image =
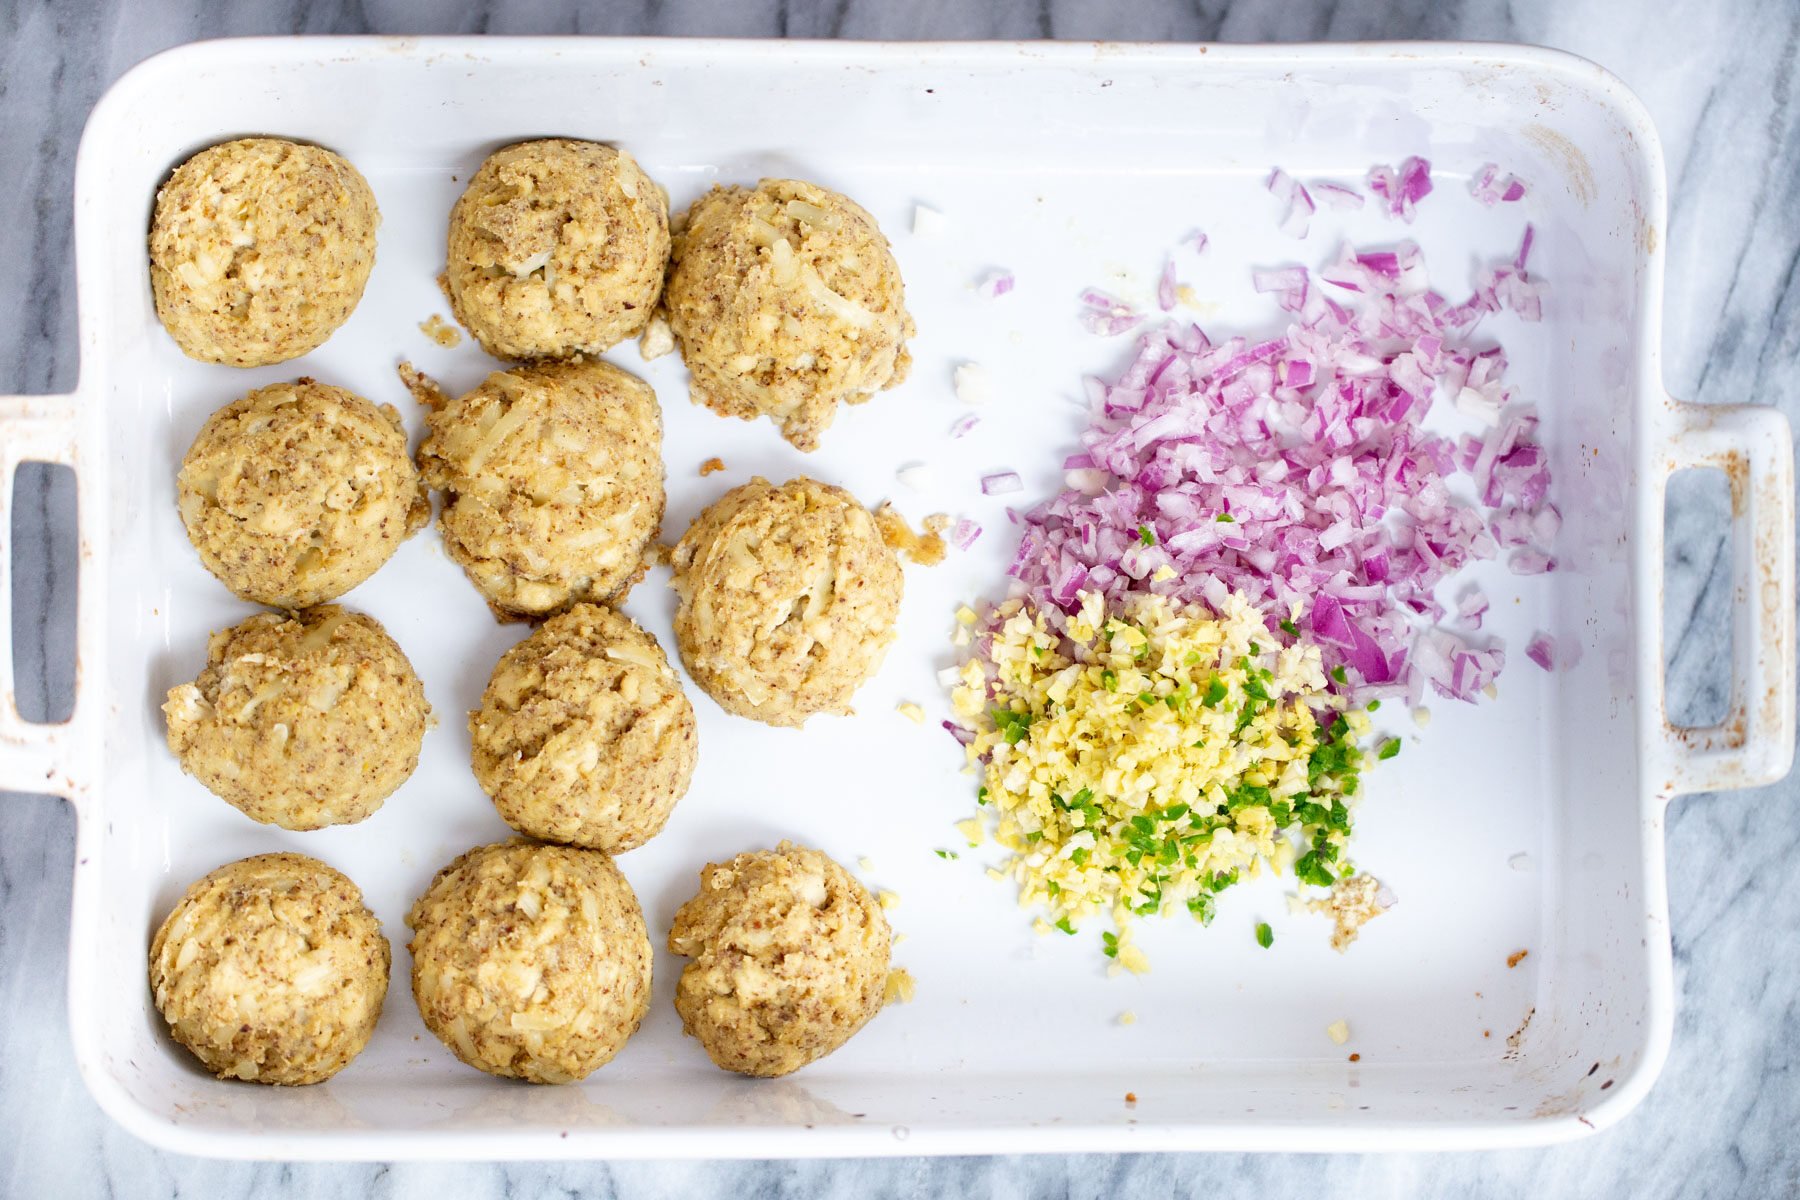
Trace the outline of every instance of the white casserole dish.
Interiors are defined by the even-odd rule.
[[[0,787],[66,794],[79,814],[70,979],[76,1061],[103,1108],[140,1137],[185,1153],[323,1159],[734,1156],[1163,1148],[1357,1149],[1513,1145],[1571,1138],[1619,1119],[1656,1079],[1673,1026],[1662,821],[1674,794],[1768,782],[1788,770],[1794,733],[1793,470],[1787,422],[1766,408],[1692,408],[1664,395],[1660,364],[1665,188],[1657,137],[1642,106],[1603,70],[1563,54],[1496,46],[885,45],[553,39],[275,39],[191,45],[138,66],[97,106],[81,145],[76,193],[81,370],[75,395],[0,399],[5,500],[20,461],[65,462],[78,474],[80,555],[77,701],[67,724],[31,726],[0,704]],[[207,633],[247,614],[197,563],[174,512],[174,469],[204,415],[253,386],[306,373],[403,407],[415,436],[422,423],[391,369],[404,356],[460,390],[492,366],[474,348],[437,349],[415,327],[444,304],[435,287],[447,209],[482,155],[508,141],[551,133],[619,141],[683,204],[712,181],[794,173],[845,190],[872,210],[897,245],[919,329],[913,381],[840,418],[815,456],[688,405],[676,358],[644,366],[629,345],[610,356],[656,383],[666,414],[671,540],[711,497],[752,474],[811,473],[880,500],[903,462],[933,462],[936,491],[895,496],[908,516],[966,511],[989,526],[975,552],[909,573],[901,640],[849,719],[820,719],[799,735],[728,719],[695,690],[703,753],[694,788],[661,838],[622,859],[658,942],[705,861],[787,835],[819,845],[902,899],[892,916],[919,991],[829,1059],[778,1083],[725,1077],[681,1033],[669,1002],[678,963],[659,950],[653,1015],[619,1059],[578,1087],[512,1086],[462,1067],[423,1029],[408,994],[403,913],[439,864],[506,831],[469,776],[463,715],[519,626],[498,626],[428,531],[347,601],[383,621],[416,663],[440,718],[417,775],[366,824],[301,835],[255,826],[182,775],[163,745],[162,693],[198,670]],[[1151,975],[1107,980],[1091,937],[1038,939],[976,850],[942,861],[973,801],[934,680],[956,604],[1000,589],[1012,537],[977,476],[1012,465],[1041,496],[1079,427],[1078,376],[1115,367],[1126,347],[1077,332],[1074,295],[1089,282],[1146,293],[1166,254],[1194,226],[1211,234],[1209,256],[1181,265],[1228,331],[1276,326],[1274,304],[1249,292],[1250,263],[1323,262],[1343,231],[1361,242],[1416,237],[1445,292],[1466,287],[1465,264],[1510,253],[1527,218],[1539,231],[1532,267],[1553,288],[1540,326],[1497,320],[1520,390],[1539,405],[1567,522],[1558,573],[1528,581],[1483,571],[1513,657],[1493,704],[1434,706],[1438,719],[1368,781],[1357,854],[1402,900],[1340,959],[1316,917],[1290,917],[1271,878],[1229,893],[1210,931],[1179,921],[1144,929]],[[362,1058],[326,1085],[286,1091],[215,1082],[166,1037],[142,978],[149,934],[188,882],[230,858],[284,847],[322,856],[360,883],[395,944],[394,982],[378,1035]],[[144,233],[155,189],[172,165],[203,145],[250,132],[312,139],[347,154],[371,179],[385,215],[377,269],[360,310],[321,351],[280,367],[241,372],[186,361],[156,324],[146,283]],[[1732,712],[1716,730],[1672,730],[1661,703],[1662,494],[1671,471],[1723,467],[1732,479],[1735,578]],[[1436,162],[1438,187],[1414,226],[1320,217],[1308,242],[1282,238],[1261,179],[1270,167],[1346,180],[1414,152]],[[952,444],[951,365],[985,363],[1003,390],[974,434]],[[1489,160],[1532,181],[1525,203],[1483,210],[1467,197],[1466,175]],[[1536,627],[1583,646],[1575,669],[1544,675],[1518,653]],[[668,644],[672,599],[659,569],[626,608]],[[1018,272],[1016,292],[985,302],[968,285],[997,265]],[[949,228],[929,240],[908,232],[915,202],[943,210]],[[910,698],[933,714],[923,730],[892,712]],[[1273,952],[1248,936],[1254,920],[1275,924]],[[1323,1031],[1343,1017],[1353,1038],[1340,1048]],[[729,470],[702,480],[696,465],[717,454]]]

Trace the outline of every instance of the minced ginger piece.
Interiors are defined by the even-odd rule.
[[[1361,926],[1386,911],[1378,900],[1381,881],[1366,873],[1341,878],[1334,884],[1328,896],[1306,902],[1311,911],[1332,916],[1334,927],[1330,945],[1342,954],[1357,937]]]
[[[891,891],[884,890],[877,893],[876,898],[878,903],[883,910],[891,910],[899,905],[900,899],[898,895]]]
[[[1338,1045],[1346,1044],[1349,1039],[1349,1029],[1347,1021],[1340,1019],[1327,1027],[1326,1034]]]
[[[721,458],[714,456],[700,464],[698,474],[703,477],[725,470],[726,468]]]
[[[910,702],[902,702],[896,705],[896,712],[917,724],[922,724],[925,718],[925,713],[922,707],[916,703]]]
[[[884,1003],[907,1003],[913,1000],[916,990],[916,981],[905,968],[893,968],[888,974],[884,990]]]
[[[914,533],[903,517],[887,501],[875,510],[874,516],[883,539],[889,548],[918,565],[931,566],[942,562],[946,554],[946,544],[938,532],[928,532],[922,535]]]
[[[419,325],[420,330],[441,347],[448,348],[459,345],[463,335],[459,329],[445,321],[441,315],[435,313]]]

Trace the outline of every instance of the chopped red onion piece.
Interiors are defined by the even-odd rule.
[[[1328,205],[1335,209],[1361,209],[1365,203],[1365,196],[1355,188],[1327,181],[1320,181],[1313,184],[1312,191],[1323,198]]]
[[[1476,173],[1471,181],[1471,193],[1483,205],[1491,208],[1500,203],[1517,202],[1525,197],[1527,190],[1526,185],[1513,175],[1501,173],[1496,163],[1486,163]]]
[[[966,746],[972,743],[975,737],[974,731],[966,728],[950,720],[944,720],[941,725],[956,739],[959,744]]]
[[[1370,192],[1384,203],[1389,214],[1411,224],[1414,217],[1417,202],[1432,191],[1429,160],[1413,156],[1404,160],[1398,169],[1378,164],[1370,170],[1367,181]]]
[[[1554,557],[1536,549],[1526,549],[1515,552],[1508,560],[1508,567],[1516,575],[1533,575],[1549,573],[1556,569],[1557,563]]]
[[[950,428],[950,437],[955,438],[960,438],[966,435],[980,423],[980,417],[973,413],[966,413],[961,415],[955,420]]]
[[[1102,336],[1115,336],[1126,332],[1140,324],[1143,318],[1131,305],[1106,293],[1090,288],[1081,293],[1083,308],[1079,316],[1081,323],[1089,332]]]
[[[1528,658],[1546,672],[1554,671],[1557,649],[1556,640],[1544,631],[1537,631],[1527,644],[1525,653]]]
[[[1255,290],[1260,293],[1274,293],[1280,308],[1286,311],[1298,313],[1304,308],[1309,291],[1308,274],[1305,268],[1297,266],[1272,270],[1258,270],[1253,272],[1252,279]]]
[[[981,525],[964,517],[955,522],[950,532],[950,541],[957,549],[966,551],[971,548],[983,531]]]
[[[1204,231],[1196,229],[1184,240],[1193,247],[1195,254],[1202,253],[1207,249],[1209,242],[1208,236]]]
[[[1022,480],[1018,473],[1010,471],[992,473],[982,476],[980,483],[982,494],[991,496],[1014,493],[1023,490]]]
[[[1474,629],[1480,629],[1485,615],[1490,607],[1489,599],[1479,585],[1471,585],[1458,599],[1457,612],[1458,618]]]
[[[1306,188],[1282,169],[1278,167],[1273,169],[1267,181],[1266,187],[1284,206],[1278,226],[1282,233],[1302,240],[1307,236],[1311,217],[1317,208]]]
[[[986,272],[977,284],[977,293],[986,299],[994,299],[1009,293],[1014,289],[1016,281],[1011,271],[999,270]]]
[[[1174,261],[1171,259],[1166,261],[1158,284],[1157,295],[1159,308],[1166,313],[1175,307],[1177,298],[1177,287]]]

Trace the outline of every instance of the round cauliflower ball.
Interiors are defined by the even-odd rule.
[[[154,1001],[175,1038],[217,1076],[269,1084],[302,1085],[326,1080],[350,1063],[367,1044],[380,1014],[388,983],[391,949],[357,887],[344,875],[321,862],[299,854],[275,852],[224,865],[193,884],[157,930],[150,949],[149,975]]]
[[[602,352],[642,330],[654,312],[671,249],[666,196],[629,154],[599,143],[562,139],[524,142],[498,151],[485,160],[452,210],[448,240],[447,286],[456,317],[492,356],[517,360],[555,359]]]
[[[415,769],[430,712],[421,684],[402,651],[375,619],[328,604],[289,617],[265,612],[210,637],[207,665],[195,682],[170,689],[164,707],[168,745],[186,770],[217,795],[259,822],[299,831],[359,822],[372,815]]]
[[[794,180],[765,179],[754,189],[718,185],[693,204],[674,242],[672,265],[664,300],[670,326],[691,375],[691,398],[721,414],[747,419],[767,414],[779,424],[783,437],[803,451],[815,450],[839,403],[858,404],[904,380],[912,363],[904,342],[916,332],[905,306],[899,267],[874,218],[847,197],[812,184]]]
[[[475,776],[509,826],[534,838],[617,853],[640,846],[660,831],[689,784],[697,758],[696,718],[677,677],[654,638],[626,617],[604,606],[580,605],[552,619],[501,658],[470,721]]]
[[[305,378],[261,388],[215,412],[204,424],[184,458],[178,478],[178,505],[188,536],[208,570],[242,600],[296,610],[335,599],[370,577],[405,540],[430,520],[429,500],[410,455],[398,412],[390,405],[377,406],[351,392]]]
[[[426,1026],[465,1063],[492,1074],[547,1084],[577,1081],[611,1060],[638,1028],[648,1008],[651,982],[651,951],[640,907],[630,886],[607,855],[598,851],[518,841],[471,849],[442,870],[411,909],[414,996]]]
[[[675,1003],[686,1033],[697,1037],[714,1063],[724,1069],[755,1076],[783,1076],[838,1049],[881,1009],[889,968],[891,933],[879,906],[866,888],[827,855],[783,841],[776,850],[742,853],[726,864],[710,864],[702,871],[700,891],[677,912],[668,942],[671,952],[690,959],[678,981]]]
[[[349,318],[360,299],[374,263],[379,215],[374,194],[361,174],[343,158],[323,148],[272,138],[235,140],[203,150],[179,166],[158,193],[149,237],[151,285],[157,316],[185,355],[203,361],[247,368],[283,362],[315,349]]]
[[[847,713],[854,691],[877,670],[892,639],[904,584],[898,559],[883,540],[870,513],[844,490],[803,477],[777,487],[760,477],[727,493],[698,517],[672,553],[673,585],[679,598],[674,627],[680,654],[696,682],[727,711],[777,726],[798,726],[816,712]]]
[[[585,361],[524,367],[491,375],[475,389],[432,410],[420,460],[427,485],[445,492],[439,523],[447,549],[500,616],[535,617],[557,612],[574,603],[620,601],[645,571],[645,553],[659,531],[665,503],[661,454],[661,412],[651,387],[635,376],[601,361]]]

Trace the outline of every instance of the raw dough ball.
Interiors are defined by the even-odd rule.
[[[421,684],[402,651],[375,619],[328,604],[289,617],[265,612],[210,637],[207,665],[195,682],[170,689],[164,707],[169,748],[205,787],[258,822],[298,831],[359,822],[373,814],[414,771],[430,712]]]
[[[776,850],[742,853],[727,864],[710,864],[702,871],[700,892],[677,912],[668,942],[671,952],[692,959],[680,975],[675,1001],[685,1032],[698,1038],[716,1066],[754,1076],[783,1076],[838,1049],[881,1009],[889,967],[890,930],[878,904],[865,887],[826,854],[783,841]]]
[[[608,608],[584,604],[552,619],[501,658],[470,721],[475,777],[510,826],[535,838],[618,853],[640,846],[660,831],[689,784],[698,754],[695,717],[678,678],[654,638],[626,617]]]
[[[299,854],[274,852],[223,865],[191,886],[154,935],[148,971],[154,1000],[173,1036],[218,1077],[295,1086],[326,1080],[351,1062],[365,1047],[378,1021],[388,983],[390,947],[354,882],[326,864]]]
[[[369,184],[349,162],[326,149],[273,138],[252,138],[223,143],[200,152],[179,166],[158,193],[149,239],[151,284],[157,315],[183,352],[194,359],[242,367],[279,363],[303,355],[323,344],[356,308],[373,267],[379,212]]]
[[[659,531],[664,508],[661,414],[653,389],[635,376],[599,360],[524,367],[492,374],[476,389],[433,410],[419,460],[428,486],[446,492],[439,522],[447,550],[499,614],[538,617],[583,601],[620,601],[647,569],[643,555]]]
[[[573,1082],[610,1061],[638,1028],[649,1006],[652,952],[637,898],[610,858],[603,852],[518,841],[473,849],[442,869],[411,910],[414,996],[426,1025],[464,1062],[492,1074],[543,1083]]]
[[[447,285],[456,317],[492,356],[528,360],[597,354],[642,330],[656,306],[670,252],[667,198],[629,154],[601,144],[564,139],[525,142],[499,150],[485,160],[452,210],[448,241]]]
[[[803,451],[815,450],[839,403],[858,404],[904,380],[912,362],[904,343],[916,330],[904,306],[902,279],[888,242],[866,210],[839,194],[802,181],[765,179],[754,190],[718,185],[693,204],[676,239],[664,305],[690,375],[691,398],[721,414],[750,420],[765,413],[777,421],[785,438]]]
[[[215,412],[204,424],[184,458],[178,480],[178,505],[188,535],[208,570],[242,599],[275,607],[298,609],[335,599],[370,577],[430,516],[429,500],[410,455],[398,412],[390,405],[377,406],[351,392],[306,378],[261,388]]]
[[[673,585],[680,599],[674,625],[680,655],[696,682],[727,711],[778,726],[798,726],[816,712],[848,713],[853,693],[879,666],[892,639],[904,584],[898,560],[882,538],[870,513],[844,490],[802,476],[777,488],[759,477],[727,493],[699,516],[672,553]]]

